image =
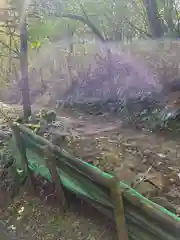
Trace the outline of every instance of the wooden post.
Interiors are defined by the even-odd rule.
[[[111,198],[112,204],[114,208],[113,208],[115,220],[117,232],[118,240],[128,240],[128,232],[125,219],[124,210],[123,200],[122,193],[119,187],[119,179],[116,177],[114,177],[114,183],[112,184],[112,188],[110,189],[111,193]]]
[[[21,159],[25,167],[25,171],[28,177],[28,179],[30,182],[30,186],[33,192],[35,191],[35,188],[33,179],[33,175],[31,170],[28,165],[28,161],[26,153],[26,148],[22,139],[20,132],[18,128],[13,126],[13,132],[15,136],[18,149],[20,153],[21,157]]]
[[[61,179],[57,171],[55,158],[54,154],[52,154],[50,149],[46,146],[44,149],[45,159],[46,157],[46,163],[49,170],[51,174],[52,178],[52,182],[54,185],[57,196],[60,201],[62,205],[63,209],[66,209],[67,205],[67,203]]]

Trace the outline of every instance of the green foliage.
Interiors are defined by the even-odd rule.
[[[108,0],[88,1],[90,0],[73,1],[69,0],[63,1],[52,0],[47,2],[48,1],[36,1],[31,2],[28,6],[28,13],[34,13],[40,17],[35,19],[32,15],[28,30],[30,40],[34,43],[38,40],[41,44],[45,42],[47,37],[51,41],[57,41],[68,37],[71,32],[81,34],[92,32],[92,29],[88,29],[86,25],[83,22],[66,18],[61,18],[61,14],[72,14],[86,18],[83,11],[85,12],[89,19],[97,28],[106,39],[115,40],[125,40],[144,37],[146,38],[151,36],[151,32],[149,26],[152,25],[147,17],[147,14],[145,5],[145,1],[139,0],[124,0],[120,1]],[[163,26],[164,36],[166,36],[174,38],[180,36],[179,25],[179,7],[177,2],[173,0],[156,0],[157,4],[157,10],[160,16],[162,25]],[[13,1],[13,5],[17,7],[21,5],[23,6],[22,0]]]
[[[54,122],[56,119],[56,112],[52,110],[48,111],[44,109],[42,109],[40,113],[40,121],[42,121],[42,120],[46,122],[48,124]]]
[[[56,36],[58,31],[60,34],[61,28],[61,21],[60,23],[59,19],[56,18],[54,19],[49,19],[39,20],[39,19],[34,22],[33,23],[33,24],[29,26],[28,30],[28,34],[31,41],[37,41],[43,42],[47,37],[51,39]]]

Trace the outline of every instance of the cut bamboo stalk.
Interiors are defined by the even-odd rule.
[[[46,163],[49,170],[51,174],[52,178],[52,183],[54,184],[56,193],[59,201],[60,201],[63,208],[64,209],[68,208],[67,207],[67,203],[65,195],[63,188],[63,185],[60,177],[57,171],[56,165],[56,161],[54,159],[55,157],[47,147],[44,147],[44,152],[43,150],[46,159]]]
[[[124,212],[124,206],[123,201],[122,192],[119,187],[119,179],[116,177],[114,177],[113,180],[114,180],[114,184],[111,189],[111,200],[113,207],[114,216],[116,225],[118,240],[128,240],[128,232],[127,228],[126,223]]]
[[[33,174],[30,168],[29,167],[28,161],[26,153],[26,148],[22,139],[21,134],[18,128],[17,127],[13,127],[13,131],[16,141],[19,152],[21,157],[22,163],[23,163],[25,168],[25,172],[27,173],[27,176],[30,182],[30,186],[34,193],[35,189],[35,188],[33,180]]]

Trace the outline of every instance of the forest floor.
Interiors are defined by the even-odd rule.
[[[161,134],[152,133],[147,130],[140,131],[129,126],[125,127],[119,119],[115,117],[95,116],[86,115],[72,111],[61,111],[57,113],[62,117],[65,117],[74,124],[75,129],[78,133],[79,137],[67,142],[63,142],[63,147],[70,152],[77,156],[107,172],[114,174],[129,184],[133,184],[135,180],[143,178],[144,181],[136,187],[140,193],[172,211],[178,215],[180,214],[180,140],[170,138]],[[79,239],[86,240],[116,239],[116,233],[114,225],[103,216],[86,204],[75,203],[65,214],[59,207],[50,205],[45,202],[40,200],[37,196],[32,196],[23,191],[22,196],[17,196],[11,205],[1,210],[0,219],[5,223],[5,227],[20,239],[46,239],[59,240],[57,239],[72,240]],[[3,238],[6,240],[10,238]]]

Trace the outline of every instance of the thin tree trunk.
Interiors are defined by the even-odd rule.
[[[28,118],[31,114],[31,106],[29,92],[29,88],[28,69],[28,47],[27,40],[28,36],[27,31],[27,24],[26,17],[25,17],[20,30],[20,60],[21,78],[21,84],[22,100],[24,116],[25,119],[29,119]]]
[[[157,2],[156,0],[144,0],[144,5],[146,10],[147,16],[148,21],[151,32],[154,39],[162,37],[164,34],[164,32],[161,19],[160,18],[158,11]]]
[[[70,32],[69,37],[70,42],[69,46],[68,55],[66,57],[66,63],[67,67],[68,79],[67,78],[68,82],[68,89],[72,84],[73,80],[72,71],[72,57],[74,49],[73,38],[74,32]]]

